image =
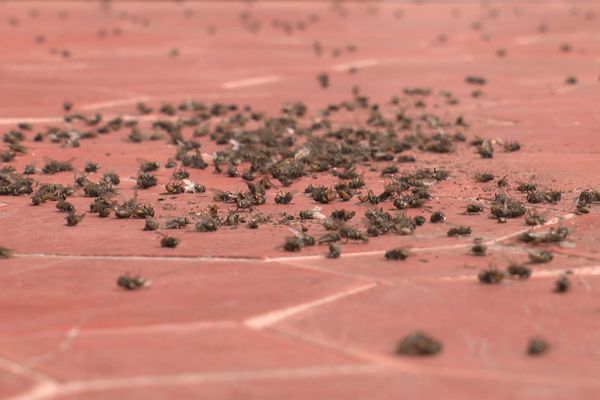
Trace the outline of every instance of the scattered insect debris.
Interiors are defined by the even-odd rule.
[[[512,264],[507,268],[507,272],[510,277],[520,279],[528,279],[531,275],[532,272],[530,268],[524,265],[516,264]]]
[[[335,259],[339,258],[341,254],[341,250],[339,245],[330,242],[328,245],[329,250],[328,251],[327,258],[334,259]]]
[[[568,292],[571,286],[571,282],[569,278],[566,274],[562,274],[554,283],[554,291],[557,293],[563,293]]]
[[[474,242],[473,246],[471,247],[470,252],[472,255],[479,256],[485,256],[487,253],[487,247],[483,242],[481,238],[477,238]]]
[[[503,271],[498,269],[494,267],[490,267],[482,271],[478,274],[478,278],[481,283],[486,284],[498,284],[502,282],[506,276],[506,275]]]
[[[433,213],[432,213],[430,217],[430,222],[433,223],[440,223],[445,221],[446,219],[446,215],[441,211],[437,211]]]
[[[472,231],[471,227],[467,226],[460,226],[452,228],[447,232],[447,236],[452,237],[456,237],[469,235],[473,232]]]
[[[117,278],[117,286],[125,290],[132,291],[140,289],[149,286],[150,282],[143,278],[139,275],[132,275],[128,273],[122,275]]]
[[[0,259],[3,259],[12,257],[13,253],[14,253],[13,250],[5,247],[0,246]]]
[[[569,230],[565,227],[561,227],[556,229],[552,228],[547,232],[526,232],[519,236],[519,240],[523,242],[532,244],[553,243],[557,243],[565,240],[569,233]]]
[[[178,239],[174,237],[168,236],[166,236],[161,239],[161,247],[170,248],[176,248],[180,243],[180,239]]]
[[[45,174],[54,174],[69,171],[73,171],[72,160],[66,161],[60,161],[48,159],[45,164],[42,168],[42,172]]]
[[[409,252],[407,250],[400,248],[395,248],[385,252],[385,258],[389,260],[404,260],[409,256]]]
[[[317,79],[321,88],[325,88],[324,89],[329,87],[329,75],[325,73],[320,73],[322,74],[317,75]]]
[[[544,250],[531,250],[528,252],[529,258],[531,263],[538,264],[551,262],[553,258],[553,254],[548,251]]]
[[[420,331],[416,331],[411,333],[400,340],[396,347],[396,354],[406,356],[431,356],[440,353],[443,347],[442,343],[438,340]]]
[[[534,337],[529,340],[527,347],[526,352],[529,356],[538,356],[543,354],[547,352],[550,348],[550,344],[544,339],[540,337]]]

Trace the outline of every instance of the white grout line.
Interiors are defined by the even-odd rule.
[[[258,258],[250,258],[222,257],[198,256],[145,256],[125,255],[121,256],[105,255],[78,255],[58,254],[36,253],[15,253],[13,257],[30,258],[47,258],[62,259],[85,260],[98,260],[117,261],[121,260],[134,261],[147,261],[151,260],[160,261],[184,261],[195,262],[200,261],[223,262],[260,262],[265,260]]]
[[[121,334],[142,334],[168,332],[187,332],[214,329],[234,328],[240,326],[239,322],[223,320],[224,321],[205,321],[188,323],[156,324],[143,326],[132,326],[105,328],[82,329],[78,332],[80,336],[99,336]]]
[[[88,68],[88,64],[84,63],[78,63],[60,64],[11,64],[3,65],[1,68],[8,71],[45,71],[68,70],[79,70]]]
[[[143,96],[135,97],[131,98],[114,100],[94,103],[87,104],[81,107],[82,110],[93,110],[106,108],[110,108],[115,106],[135,104],[139,102],[149,101],[149,97]]]
[[[436,58],[429,56],[398,57],[384,59],[380,59],[379,64],[385,66],[393,65],[414,64],[432,64],[441,63],[464,62],[473,62],[475,59],[473,55],[467,54],[462,54],[464,55],[448,56]]]
[[[34,385],[32,389],[24,393],[13,396],[12,397],[4,398],[4,400],[34,400],[49,399],[59,394],[60,390],[60,385],[52,381],[43,381],[35,385]]]
[[[6,118],[0,118],[0,125],[13,125],[24,122],[33,123],[31,124],[40,123],[48,123],[63,122],[63,117],[17,117],[19,118],[11,117]]]
[[[224,89],[235,89],[245,87],[262,85],[279,81],[282,78],[278,75],[268,75],[259,77],[225,82],[220,86]]]
[[[379,65],[379,61],[376,59],[370,58],[372,59],[363,59],[345,63],[338,64],[331,67],[333,71],[341,72],[348,71],[353,68],[363,68],[375,66]]]
[[[104,391],[126,388],[168,386],[223,382],[235,382],[261,380],[292,379],[328,376],[360,375],[367,373],[377,373],[383,370],[382,367],[370,364],[341,364],[343,365],[315,366],[292,368],[258,369],[221,372],[193,373],[187,373],[175,375],[143,376],[108,379],[100,379],[84,381],[73,381],[62,384],[48,395],[26,397],[30,400],[37,400],[46,399],[55,395],[67,395],[85,392]]]
[[[369,283],[369,284],[351,289],[310,302],[269,312],[249,318],[244,321],[245,326],[255,329],[261,329],[269,326],[295,315],[320,306],[326,304],[369,290],[377,286],[377,283]]]

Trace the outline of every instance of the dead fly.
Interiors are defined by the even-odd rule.
[[[486,80],[485,78],[478,76],[469,76],[465,77],[465,82],[469,84],[476,85],[485,85],[487,81]]]
[[[168,236],[166,236],[161,239],[161,247],[168,248],[173,248],[177,247],[180,243],[180,240],[174,237]]]
[[[354,212],[356,211],[348,211],[344,209],[339,209],[341,210],[334,210],[331,214],[331,219],[334,221],[344,221],[342,222],[348,221],[354,217],[356,213]]]
[[[339,258],[341,254],[341,251],[340,246],[334,243],[329,243],[328,246],[329,250],[327,256],[327,258],[334,259]]]
[[[148,172],[152,172],[157,170],[160,168],[160,164],[158,162],[154,161],[147,161],[141,160],[140,167],[140,171],[143,172],[147,173]]]
[[[239,197],[239,193],[236,193],[227,191],[223,191],[216,189],[209,189],[214,193],[213,197],[213,201],[219,202],[230,203],[235,203],[237,202]]]
[[[348,187],[351,189],[357,189],[361,188],[365,186],[365,183],[362,177],[358,177],[353,179],[348,183]]]
[[[120,183],[120,179],[119,175],[115,172],[106,172],[103,176],[103,180],[104,180],[113,184],[114,185],[119,185]]]
[[[509,142],[504,143],[504,150],[507,152],[513,152],[517,151],[521,149],[521,144],[515,141],[511,141]]]
[[[293,194],[290,192],[279,192],[275,197],[274,201],[278,204],[289,204],[293,199]]]
[[[137,290],[149,285],[149,282],[147,281],[139,275],[131,275],[127,272],[126,274],[119,276],[117,280],[117,286],[126,290],[131,290],[129,291]]]
[[[252,217],[248,219],[247,227],[250,229],[258,229],[260,220],[259,218]]]
[[[302,247],[307,246],[312,246],[316,244],[316,240],[312,236],[306,235],[294,229],[291,229],[295,236],[286,238],[284,245],[284,250],[290,252],[295,252],[300,251]]]
[[[544,203],[544,202],[552,204],[557,204],[561,199],[561,192],[559,191],[550,190],[545,192],[533,191],[527,194],[526,198],[529,203]]]
[[[374,205],[378,204],[380,200],[378,196],[371,190],[369,190],[366,195],[359,195],[358,198],[361,203],[368,202]]]
[[[557,243],[565,240],[569,233],[569,230],[565,227],[561,227],[557,229],[552,228],[547,232],[526,232],[519,236],[519,240],[520,240],[526,243],[540,244],[543,243]]]
[[[75,208],[73,204],[62,198],[58,200],[56,204],[56,208],[60,211],[67,213],[73,213],[75,212]]]
[[[195,226],[196,231],[201,232],[213,232],[217,231],[220,225],[220,222],[217,216],[206,214],[201,216]]]
[[[531,192],[536,190],[537,189],[537,185],[533,183],[519,183],[517,190],[521,192]]]
[[[159,229],[159,222],[155,219],[152,217],[146,217],[146,220],[145,225],[143,229],[145,231],[153,231]]]
[[[399,172],[399,170],[397,166],[393,165],[389,166],[388,166],[382,169],[381,174],[382,177],[393,175]]]
[[[5,162],[9,162],[15,159],[16,155],[15,151],[7,150],[0,153],[0,161]]]
[[[451,228],[446,234],[450,237],[454,237],[470,235],[472,231],[472,229],[468,226],[457,226],[459,227]]]
[[[357,229],[352,227],[342,227],[339,229],[339,233],[341,237],[349,240],[356,241],[368,242],[368,238],[364,233]]]
[[[492,144],[489,140],[484,140],[477,148],[478,152],[482,158],[490,159],[493,158],[494,150]]]
[[[176,169],[172,174],[172,178],[178,180],[188,179],[190,175],[189,174],[183,167]]]
[[[546,218],[538,214],[534,211],[532,211],[526,214],[525,221],[526,225],[533,226],[538,225],[542,225],[546,222]]]
[[[69,212],[66,218],[67,224],[69,226],[75,226],[83,220],[85,216],[84,214],[78,215],[76,215],[74,211],[70,213]]]
[[[405,260],[409,255],[408,251],[404,249],[400,248],[395,248],[385,252],[385,258],[389,260]]]
[[[13,250],[10,249],[5,247],[0,246],[0,259],[4,259],[12,257],[13,254]]]
[[[329,87],[329,78],[328,74],[324,73],[320,73],[322,74],[317,75],[317,80],[322,88],[326,88]]]
[[[483,205],[473,203],[468,205],[465,211],[466,214],[477,214],[483,212],[484,208]]]
[[[320,238],[319,238],[318,242],[319,244],[330,243],[338,241],[340,241],[342,237],[341,236],[338,232],[332,232],[324,235]]]
[[[413,220],[416,226],[421,226],[425,224],[426,220],[426,219],[424,216],[420,215],[413,217]]]
[[[24,169],[23,174],[26,175],[31,175],[36,173],[36,169],[35,164],[31,163],[32,164],[28,164]]]
[[[120,219],[135,218],[139,218],[154,217],[154,210],[151,205],[143,204],[137,201],[137,191],[133,198],[124,202],[123,204],[113,206],[115,212],[115,216]]]
[[[335,190],[331,188],[327,188],[323,186],[318,186],[312,191],[311,196],[315,201],[323,204],[327,204],[335,200],[337,196],[337,194]]]
[[[140,114],[145,115],[149,114],[153,112],[153,109],[149,107],[144,103],[143,102],[139,102],[136,106],[137,109]]]
[[[243,172],[241,176],[242,178],[243,179],[247,181],[252,181],[256,179],[256,178],[253,172],[249,170],[247,170]]]
[[[497,186],[500,188],[504,188],[508,187],[508,179],[506,174],[505,176],[498,180],[497,182]]]
[[[430,222],[433,223],[440,223],[445,221],[446,219],[446,218],[445,214],[441,211],[437,211],[433,213],[432,213],[430,217]]]
[[[440,341],[420,331],[416,331],[404,337],[398,344],[396,348],[396,354],[410,356],[430,356],[439,353],[443,347]]]
[[[73,193],[73,189],[69,187],[58,184],[43,184],[38,187],[36,191],[32,197],[32,205],[39,205],[47,201],[58,201],[59,199],[63,199],[72,195]]]
[[[176,218],[171,218],[166,221],[165,224],[165,229],[182,229],[186,227],[189,223],[189,220],[185,217],[174,217]]]
[[[531,356],[537,356],[542,354],[548,351],[550,347],[549,343],[542,338],[538,337],[534,337],[530,339],[530,340],[527,346],[526,353]]]
[[[475,176],[475,180],[478,182],[483,183],[492,181],[495,178],[493,174],[485,172],[480,172],[482,173],[477,173]]]
[[[497,268],[492,267],[482,271],[478,274],[478,278],[481,283],[486,284],[498,284],[502,282],[505,277],[505,273]]]
[[[309,210],[303,210],[299,212],[299,215],[300,219],[305,220],[319,218],[324,218],[324,215],[320,213],[320,209],[317,207],[314,208]]]
[[[565,83],[569,85],[574,85],[578,83],[578,81],[577,77],[573,76],[569,76],[565,79]]]
[[[238,172],[237,166],[233,165],[234,164],[229,164],[226,172],[228,177],[239,177],[240,175],[239,170]]]
[[[497,195],[492,206],[491,211],[492,216],[498,219],[507,218],[515,218],[520,217],[526,214],[527,210],[525,206],[520,201],[509,198],[504,195]]]
[[[297,237],[293,236],[295,237],[288,237],[285,242],[284,245],[284,250],[290,252],[299,252],[304,245],[304,241],[301,238]]]
[[[534,252],[533,250],[528,252],[529,258],[531,263],[536,263],[536,264],[549,262],[553,259],[553,255],[549,252],[545,250],[535,251]]]
[[[527,279],[530,277],[531,273],[532,272],[530,268],[524,265],[515,264],[511,264],[507,269],[507,273],[511,276],[510,277],[521,279]]]
[[[479,256],[485,256],[487,251],[487,247],[482,241],[479,237],[475,241],[474,245],[471,247],[470,252],[472,255]]]
[[[554,291],[558,293],[564,293],[568,291],[570,289],[571,283],[567,275],[561,275],[554,283]]]
[[[153,187],[157,185],[157,177],[148,173],[140,173],[137,178],[137,188],[143,189],[147,189],[151,187]]]
[[[85,167],[84,169],[86,173],[93,173],[97,172],[100,168],[100,164],[88,161],[87,163],[86,161]]]
[[[165,189],[168,194],[176,195],[179,194],[184,193],[185,189],[185,186],[183,182],[179,181],[171,181],[165,185]]]
[[[46,159],[46,163],[42,168],[42,172],[45,174],[53,174],[61,172],[69,171],[73,171],[72,160],[64,161],[59,161],[50,159]]]

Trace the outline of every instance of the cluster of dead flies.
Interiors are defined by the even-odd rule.
[[[73,111],[73,104],[64,103],[64,126],[47,127],[33,135],[33,125],[23,123],[2,135],[7,147],[0,156],[7,163],[27,154],[27,137],[31,132],[33,141],[46,141],[65,147],[80,147],[89,139],[127,131],[127,141],[142,145],[147,141],[163,141],[175,148],[174,155],[163,162],[140,160],[134,197],[120,201],[115,200],[121,180],[117,171],[109,170],[99,176],[100,164],[87,161],[83,171],[76,171],[71,161],[46,159],[41,169],[29,163],[20,174],[10,163],[0,168],[0,195],[30,195],[33,206],[53,200],[57,209],[65,213],[66,226],[75,226],[82,222],[85,213],[79,212],[68,199],[73,196],[91,197],[89,212],[101,218],[145,219],[144,230],[185,229],[191,225],[197,232],[214,232],[224,226],[235,227],[244,224],[251,230],[268,223],[294,226],[294,235],[286,238],[282,246],[284,251],[297,252],[308,246],[328,245],[327,258],[340,258],[342,243],[364,243],[382,235],[411,235],[428,220],[422,215],[408,216],[408,209],[428,208],[434,186],[449,177],[452,172],[443,167],[402,170],[401,166],[414,163],[419,152],[446,154],[471,147],[473,157],[493,158],[497,150],[511,152],[520,150],[520,143],[477,138],[467,140],[465,133],[469,126],[464,117],[448,118],[429,111],[428,105],[437,100],[453,105],[454,96],[446,91],[436,95],[429,88],[406,88],[402,97],[394,97],[384,104],[375,103],[355,88],[351,99],[319,109],[314,117],[307,117],[307,106],[300,102],[284,104],[279,115],[273,116],[233,104],[210,104],[194,101],[152,107],[143,103],[136,105],[139,115],[156,113],[160,116],[147,127],[135,117],[114,117],[106,120],[102,114],[88,115]],[[173,195],[206,193],[207,187],[190,179],[189,169],[204,170],[244,181],[246,190],[226,191],[211,188],[214,203],[203,210],[164,220],[157,219],[152,205],[137,201],[137,191],[159,186],[159,178],[153,173],[162,167],[172,170],[171,177],[164,184],[164,194]],[[539,189],[535,183],[518,183],[519,198],[510,196],[508,177],[497,178],[487,171],[474,175],[475,182],[486,183],[496,181],[498,192],[489,202],[489,214],[501,224],[512,218],[522,218],[531,226],[544,224],[546,219],[524,205],[561,202],[561,191]],[[333,175],[338,181],[332,185],[310,184],[303,191],[317,204],[339,204],[339,208],[327,215],[322,214],[319,207],[303,210],[296,215],[286,213],[264,214],[256,211],[272,197],[277,205],[289,205],[297,192],[284,189],[306,177],[316,178],[325,174]],[[400,342],[398,354],[435,354],[443,348],[438,341],[417,331]],[[488,284],[500,283],[506,278],[527,279],[532,271],[525,265],[510,265],[506,271],[490,268],[479,273],[479,281]],[[520,240],[530,246],[561,242],[568,236],[568,230],[562,227],[542,233],[532,231],[521,235]],[[74,184],[38,183],[30,176],[40,173],[50,175],[65,172],[75,173]],[[576,202],[576,213],[588,213],[592,203],[600,201],[600,192],[583,191]],[[141,289],[150,283],[140,276],[126,274],[118,278],[117,285],[126,290]],[[380,174],[386,181],[382,192],[369,188],[363,176],[366,172]],[[549,251],[531,249],[528,254],[532,263],[548,262],[553,258]],[[349,202],[364,205],[363,223],[351,224],[357,213],[342,207]],[[384,253],[387,260],[403,260],[411,255],[405,248],[393,248]],[[469,236],[472,232],[470,226],[450,226],[447,236]],[[465,214],[476,215],[484,213],[486,204],[474,202],[465,206]],[[180,238],[162,234],[161,247],[174,248],[180,244]],[[211,154],[201,153],[202,141],[208,139],[219,145],[219,150]],[[562,293],[570,288],[569,276],[563,275],[555,282],[555,290]],[[528,350],[532,355],[542,353],[548,345],[533,339]],[[471,250],[472,255],[485,256],[488,247],[477,239]],[[429,223],[446,222],[445,212],[430,210]],[[308,234],[311,220],[323,228],[324,233],[318,237]],[[10,249],[1,249],[2,256],[10,256]],[[386,211],[388,204],[397,211]],[[353,124],[344,123],[351,116]],[[218,205],[228,208],[224,213]]]

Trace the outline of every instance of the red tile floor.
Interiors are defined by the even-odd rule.
[[[15,249],[14,257],[0,261],[0,397],[10,399],[600,399],[600,222],[597,205],[585,216],[573,215],[578,192],[599,184],[600,4],[584,0],[540,2],[397,2],[246,1],[182,2],[0,1],[0,127],[3,133],[25,120],[38,128],[62,122],[62,102],[71,100],[79,111],[109,115],[133,115],[136,103],[187,100],[235,102],[276,114],[283,102],[303,100],[312,110],[347,98],[354,84],[381,103],[409,86],[450,90],[462,99],[450,112],[465,115],[471,126],[467,135],[522,142],[522,150],[485,160],[468,150],[452,155],[419,154],[415,167],[445,165],[453,175],[435,188],[432,207],[444,210],[453,224],[469,224],[490,248],[490,256],[478,258],[467,255],[472,239],[446,238],[447,225],[426,225],[413,236],[385,238],[344,246],[342,258],[328,261],[323,245],[292,255],[281,250],[286,227],[262,226],[257,230],[221,230],[215,233],[177,232],[183,243],[176,249],[161,249],[159,234],[141,231],[144,221],[88,218],[75,228],[67,227],[51,204],[31,208],[29,197],[0,197],[0,245]],[[474,184],[471,174],[482,169],[508,178],[512,183],[531,181],[564,191],[560,204],[541,208],[551,226],[565,225],[572,231],[567,243],[553,247],[554,261],[535,267],[531,280],[491,286],[478,283],[476,274],[484,267],[528,259],[514,237],[529,229],[520,218],[501,225],[488,218],[462,215],[465,205],[473,198],[491,198],[494,184]],[[87,141],[78,149],[65,149],[49,143],[27,143],[31,154],[13,162],[19,171],[34,158],[40,166],[45,156],[73,160],[78,169],[89,159],[119,171],[124,178],[122,195],[131,196],[139,158],[164,160],[174,152],[159,142],[141,146],[125,141],[125,133]],[[398,339],[419,328],[440,339],[445,347],[439,355],[423,358],[395,356],[394,351]],[[114,279],[125,271],[138,272],[152,282],[150,287],[132,293],[117,289]],[[242,182],[194,169],[192,177],[210,187],[237,189]],[[530,358],[524,350],[533,335],[544,336],[552,346],[545,355]],[[562,295],[551,292],[554,279],[567,270],[573,271],[571,291]],[[401,263],[384,260],[384,250],[396,246],[411,248],[411,256]],[[470,97],[473,87],[464,83],[467,75],[484,76],[488,82],[479,98]],[[72,182],[72,173],[35,177],[41,180]],[[320,90],[315,75],[329,72],[332,86]],[[140,192],[141,199],[155,204],[161,188]],[[290,35],[271,25],[274,20],[293,23]],[[298,195],[290,211],[315,205]],[[197,206],[210,204],[210,194],[192,196]],[[322,42],[324,53],[318,58],[311,49],[315,40]],[[182,211],[192,197],[172,201]],[[75,206],[86,207],[90,199],[74,197]],[[369,185],[382,186],[381,178],[368,175]],[[246,28],[257,20],[262,25],[256,34]],[[300,190],[312,180],[306,176],[294,187]],[[167,182],[169,172],[159,169],[159,180]],[[569,75],[579,79],[575,86],[564,83]],[[68,59],[50,49],[70,50]],[[271,198],[264,210],[275,209]],[[352,205],[360,214],[365,206]]]

